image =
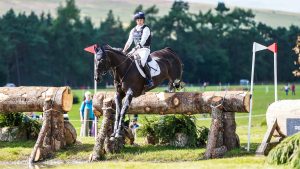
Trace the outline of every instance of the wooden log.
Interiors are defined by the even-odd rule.
[[[64,132],[66,143],[66,145],[71,145],[75,143],[77,138],[77,135],[76,130],[72,124],[68,121],[64,121]]]
[[[256,151],[256,155],[267,155],[271,149],[273,147],[271,146],[270,148],[270,142],[273,135],[276,129],[277,127],[278,129],[277,119],[276,119],[272,121],[272,125],[268,126],[268,128],[265,134],[261,144],[260,145]],[[279,140],[278,141],[279,143]]]
[[[128,112],[130,114],[192,114],[207,113],[211,112],[211,104],[215,105],[222,104],[221,109],[227,112],[249,112],[250,98],[250,94],[244,91],[224,91],[220,92],[205,92],[201,93],[197,92],[179,92],[175,93],[153,92],[149,92],[145,94],[133,99]],[[106,98],[114,98],[114,92],[97,92],[93,98],[93,103],[94,109],[98,114],[102,114],[103,100]]]
[[[221,109],[215,108],[214,108],[212,112],[212,121],[209,134],[208,137],[208,141],[205,154],[204,157],[206,159],[214,158],[218,158],[222,156],[227,150],[225,146],[224,145],[223,139],[224,131],[224,123],[223,125],[224,114]]]
[[[103,100],[103,110],[104,114],[102,122],[101,127],[97,136],[96,142],[94,146],[93,151],[89,158],[89,160],[90,162],[95,161],[102,160],[104,156],[105,153],[104,148],[104,144],[105,140],[107,137],[110,125],[112,120],[110,118],[113,110],[112,107],[112,103],[113,103],[112,99],[108,99],[110,98]]]
[[[31,154],[29,158],[29,163],[32,163],[40,160],[46,158],[46,155],[43,150],[43,146],[44,142],[48,145],[52,144],[50,143],[51,141],[47,139],[44,138],[48,137],[45,135],[49,134],[49,132],[51,129],[51,121],[48,119],[51,119],[51,113],[49,110],[51,107],[51,100],[47,100],[46,102],[45,100],[44,108],[45,112],[43,114],[43,123],[37,140]],[[52,151],[52,150],[48,148],[47,149],[49,153]]]
[[[236,130],[235,113],[233,112],[224,112],[224,144],[226,147],[228,151],[232,149],[240,147],[240,144],[238,135],[236,134]]]
[[[277,123],[277,127],[273,135],[276,136],[282,137],[286,137],[288,135],[287,120],[290,119],[299,119],[300,121],[300,100],[283,100],[272,103],[268,108],[266,114],[267,124],[268,128],[272,128],[273,124],[276,119]],[[299,127],[297,126],[296,126],[294,127]],[[298,128],[297,128],[298,130],[300,129]]]
[[[51,139],[51,147],[56,151],[64,147],[65,147],[66,143],[65,136],[64,126],[64,122],[63,113],[56,111],[51,111],[51,131],[50,135]]]
[[[22,112],[37,111],[42,112],[45,99],[50,97],[53,102],[52,107],[53,109],[66,112],[70,111],[72,107],[73,97],[71,91],[69,87],[0,87],[0,113],[18,112]]]

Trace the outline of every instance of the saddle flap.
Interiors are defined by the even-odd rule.
[[[151,57],[148,57],[152,59],[151,60],[151,61],[146,64],[148,64],[150,68],[150,73],[152,78],[153,77],[159,75],[161,71],[160,70],[159,64],[158,64],[156,60],[151,58]],[[135,60],[135,64],[139,72],[144,78],[146,77],[144,72],[142,68],[141,69],[139,62],[138,64],[138,60]]]

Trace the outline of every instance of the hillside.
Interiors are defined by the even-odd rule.
[[[106,16],[109,10],[112,9],[115,15],[120,17],[121,21],[123,21],[126,25],[132,17],[132,12],[141,1],[135,0],[76,0],[76,5],[80,8],[82,17],[87,16],[91,18],[96,25],[99,25],[100,21],[106,18]],[[64,0],[26,0],[26,3],[22,0],[0,0],[0,15],[4,14],[11,8],[18,12],[24,12],[29,13],[32,11],[39,14],[43,12],[50,12],[54,17],[56,14],[56,8],[61,4],[63,4]],[[300,25],[300,15],[297,13],[291,13],[279,11],[265,10],[253,10],[256,16],[256,20],[267,24],[274,27],[281,26],[288,26],[292,24],[296,25]],[[161,16],[166,14],[169,10],[172,4],[172,1],[162,0],[150,0],[146,1],[143,1],[143,5],[145,8],[153,5],[157,5],[159,9],[159,15]],[[208,4],[194,3],[190,3],[190,10],[194,13],[198,13],[200,10],[204,12],[210,9],[216,7]]]

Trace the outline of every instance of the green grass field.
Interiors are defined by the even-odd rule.
[[[99,25],[101,20],[102,21],[105,19],[109,10],[112,9],[115,15],[119,17],[123,22],[126,27],[132,17],[134,9],[141,3],[146,8],[155,5],[159,8],[159,16],[162,16],[168,13],[172,4],[172,1],[164,0],[149,0],[145,1],[133,0],[76,0],[76,4],[81,11],[81,17],[90,17],[94,23],[94,24]],[[44,12],[48,13],[49,12],[54,16],[56,16],[56,9],[59,5],[64,3],[64,0],[26,0],[26,4],[23,0],[0,0],[0,15],[2,15],[12,8],[17,12],[25,12],[29,14],[32,10],[33,11],[38,14]],[[267,10],[258,10],[254,9],[253,12],[256,16],[255,20],[259,21],[271,26],[275,27],[282,26],[280,27],[290,26],[291,24],[298,25],[300,24],[300,15],[296,13],[292,13],[279,11]],[[205,12],[216,7],[217,3],[216,1],[216,5],[212,5],[200,3],[190,3],[190,11],[194,13],[198,13],[200,11]]]
[[[59,152],[55,156],[52,160],[48,161],[49,165],[48,167],[67,168],[119,168],[118,165],[122,168],[169,168],[173,167],[178,168],[222,168],[226,169],[243,168],[288,168],[288,166],[270,166],[265,161],[265,157],[256,157],[255,152],[263,137],[267,127],[265,124],[265,113],[268,105],[274,101],[274,88],[271,86],[257,85],[254,89],[254,102],[251,135],[251,151],[247,152],[245,149],[247,145],[247,135],[248,113],[236,113],[237,133],[240,136],[241,148],[233,150],[227,153],[224,158],[211,160],[202,160],[203,154],[206,148],[177,148],[166,146],[160,146],[144,145],[144,137],[139,137],[136,141],[140,146],[126,146],[120,154],[106,155],[106,162],[99,162],[90,164],[86,162],[93,148],[94,142],[94,138],[90,137],[79,137],[77,141],[81,142],[73,146]],[[17,162],[26,163],[35,141],[28,141],[26,142],[0,143],[0,168],[12,167],[17,169],[21,165],[5,165],[9,162],[14,164]],[[72,109],[69,113],[70,120],[75,127],[78,134],[80,129],[79,114],[79,104],[74,104]],[[196,115],[197,119],[197,125],[209,127],[210,123],[209,115]],[[285,96],[284,92],[280,89],[284,86],[279,86],[278,95],[280,100],[289,99],[296,99],[300,96]],[[73,90],[73,94],[82,99],[84,91],[80,90]],[[204,91],[199,87],[187,87],[187,91]],[[206,90],[217,91],[218,87],[206,87]],[[139,122],[142,123],[143,119],[143,115],[139,115]],[[165,88],[158,88],[153,91],[161,91]],[[68,163],[63,165],[57,165],[61,163]],[[268,87],[268,92],[265,91]]]

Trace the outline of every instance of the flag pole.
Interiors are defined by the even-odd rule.
[[[275,90],[274,88],[275,92],[274,91],[275,98],[275,102],[278,101],[277,86],[277,51],[275,51],[274,54],[274,80]]]
[[[254,75],[255,59],[255,43],[253,43],[253,48],[252,63],[251,78],[251,82],[250,95],[251,93],[250,102],[250,110],[249,114],[248,129],[248,137],[247,150],[249,153],[250,149],[250,137],[251,123],[252,113],[252,109],[253,93],[253,87]]]
[[[95,116],[94,121],[94,131],[95,141],[97,137],[97,132],[98,134],[97,129],[98,129],[97,116]],[[96,94],[97,90],[97,82],[95,78],[94,78],[94,96]],[[95,77],[96,71],[96,54],[94,54],[94,77]]]

